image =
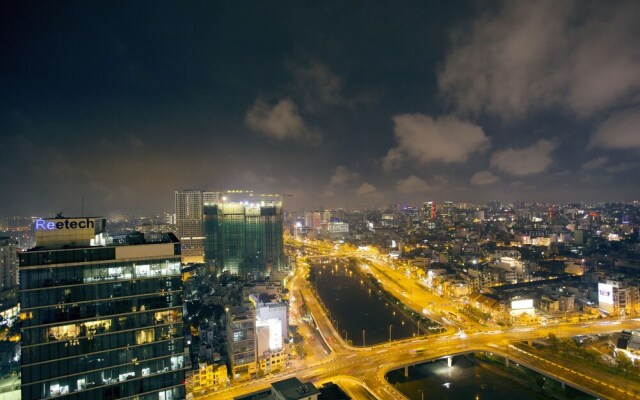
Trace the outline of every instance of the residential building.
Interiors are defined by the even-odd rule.
[[[249,378],[255,374],[257,368],[256,361],[256,339],[255,310],[238,308],[227,312],[227,349],[229,365],[232,379],[238,379],[240,380]]]
[[[186,387],[187,393],[194,393],[198,394],[204,391],[214,390],[226,387],[229,382],[226,365],[222,364],[216,364],[200,363],[198,369],[186,372]]]

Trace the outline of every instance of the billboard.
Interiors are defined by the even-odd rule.
[[[598,283],[598,292],[599,308],[609,313],[614,310],[614,302],[615,304],[613,286],[609,284],[603,283]]]
[[[511,310],[528,309],[533,308],[533,299],[528,299],[524,300],[515,300],[511,302]]]
[[[513,316],[517,316],[521,315],[525,313],[532,316],[535,315],[534,303],[533,299],[523,299],[519,300],[511,300],[511,307],[510,314]]]

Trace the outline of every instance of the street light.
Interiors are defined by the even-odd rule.
[[[391,323],[389,326],[389,341],[390,343],[392,339],[391,336],[391,329],[393,325]]]

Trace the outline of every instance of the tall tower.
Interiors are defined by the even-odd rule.
[[[18,244],[17,240],[7,237],[0,237],[0,291],[12,289],[17,286],[18,280],[17,282],[18,258],[17,254],[18,248]]]
[[[182,244],[182,260],[185,262],[204,262],[204,240],[205,240],[203,228],[203,192],[199,190],[182,190],[180,191],[175,191],[175,211],[177,235]]]
[[[283,219],[282,198],[278,195],[259,195],[249,191],[228,191],[221,192],[217,202],[205,203],[204,211],[205,217],[205,252],[207,261],[215,261],[217,267],[234,274],[250,274],[268,275],[271,269],[279,269],[284,265],[283,240]]]
[[[109,399],[170,400],[184,398],[184,370],[185,360],[182,316],[183,296],[180,268],[180,241],[172,234],[156,234],[151,237],[138,234],[112,239],[105,233],[105,218],[57,218],[35,221],[37,247],[19,254],[20,292],[22,328],[21,359],[22,399],[45,399],[49,398],[105,400]]]

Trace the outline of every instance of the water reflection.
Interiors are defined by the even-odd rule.
[[[404,339],[425,333],[432,322],[410,311],[406,312],[393,298],[387,298],[380,288],[375,286],[371,277],[360,273],[355,266],[345,262],[339,262],[328,264],[317,263],[311,266],[310,281],[324,304],[326,310],[334,325],[343,338],[357,346],[378,344],[386,341]]]

